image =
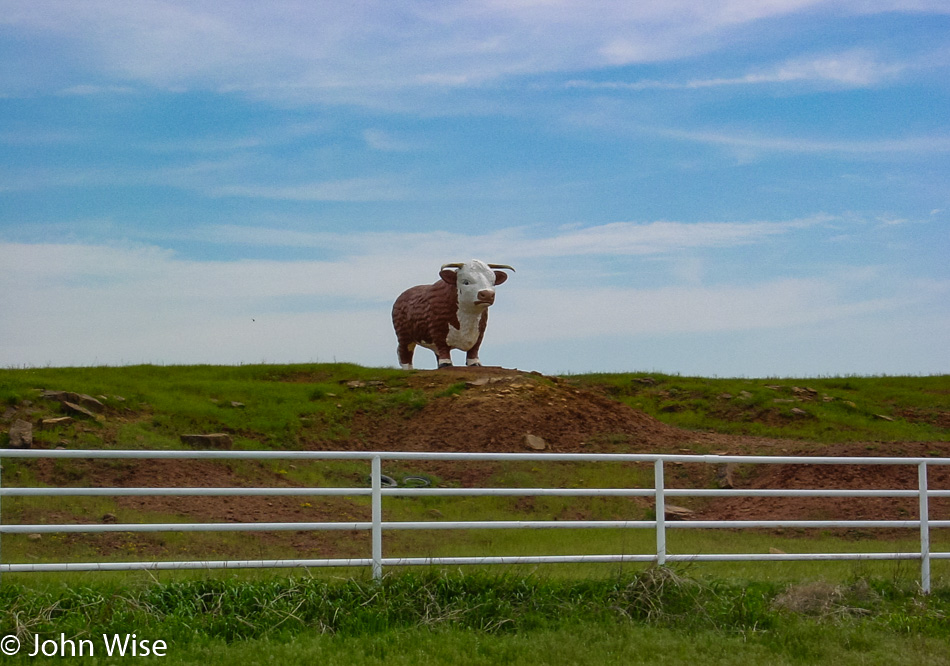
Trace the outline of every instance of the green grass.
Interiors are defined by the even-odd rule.
[[[667,665],[694,663],[725,665],[817,663],[826,659],[829,664],[945,664],[946,644],[938,639],[883,635],[864,629],[836,633],[814,643],[811,636],[795,639],[806,647],[797,649],[802,658],[787,656],[779,649],[759,641],[750,641],[745,635],[729,636],[716,632],[691,632],[687,638],[680,631],[635,625],[579,624],[561,629],[536,630],[512,635],[486,636],[478,632],[450,629],[435,631],[420,629],[369,637],[336,639],[298,638],[287,644],[270,641],[252,641],[238,647],[219,645],[200,652],[201,662],[223,664],[246,664],[245,658],[263,664],[309,663],[384,664],[414,666],[421,664],[458,664],[463,665],[528,664],[573,665],[634,664]],[[200,663],[190,656],[179,663]]]
[[[950,376],[894,377],[853,377],[730,379],[688,377],[651,373],[578,375],[570,378],[577,385],[602,388],[615,399],[648,413],[662,421],[682,428],[736,434],[803,439],[818,442],[871,441],[950,441]]]
[[[581,623],[570,626],[491,636],[476,631],[447,628],[435,630],[423,628],[358,637],[299,636],[287,641],[260,639],[231,644],[215,640],[185,649],[185,653],[164,659],[165,663],[190,664],[274,664],[278,665],[323,663],[334,664],[412,666],[438,664],[470,666],[494,666],[498,664],[534,664],[576,666],[614,664],[680,665],[690,663],[720,665],[835,663],[844,666],[945,664],[947,645],[942,640],[924,637],[884,634],[865,627],[816,631],[803,628],[789,636],[795,652],[760,640],[750,640],[745,634],[729,635],[713,631],[682,632],[677,630],[631,624]]]
[[[349,437],[348,427],[354,413],[363,410],[407,415],[425,405],[426,395],[405,388],[405,371],[369,368],[348,364],[304,364],[285,366],[263,365],[233,366],[151,366],[15,369],[0,370],[0,405],[16,405],[30,400],[44,412],[36,416],[61,415],[58,405],[37,399],[37,389],[65,390],[100,397],[110,412],[107,424],[85,421],[54,430],[37,432],[37,440],[52,443],[65,436],[85,448],[181,448],[178,438],[181,433],[231,432],[239,448],[301,448],[309,444],[335,442]],[[358,382],[363,385],[350,387],[346,382]]]
[[[838,584],[817,581],[800,585],[694,578],[669,569],[650,569],[634,574],[570,582],[529,576],[423,573],[388,576],[380,584],[364,580],[326,581],[306,577],[241,580],[208,580],[115,587],[101,585],[40,590],[9,585],[0,588],[0,635],[17,634],[25,645],[33,645],[33,636],[99,639],[101,634],[134,632],[139,637],[166,640],[170,663],[315,663],[521,663],[580,664],[619,663],[682,663],[686,658],[711,663],[943,663],[950,638],[950,589],[939,589],[923,600],[908,586],[881,579],[857,579]],[[21,654],[5,663],[25,663],[29,659]]]

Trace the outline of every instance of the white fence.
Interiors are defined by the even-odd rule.
[[[646,562],[661,565],[672,562],[836,560],[918,560],[921,568],[920,583],[923,592],[931,591],[930,563],[934,559],[950,559],[950,552],[930,552],[930,528],[950,527],[950,520],[930,520],[929,498],[950,496],[950,489],[928,489],[928,467],[950,464],[950,458],[725,456],[710,455],[506,453],[320,452],[252,451],[0,450],[0,459],[19,458],[278,460],[364,460],[370,462],[370,487],[274,488],[54,488],[0,487],[0,497],[55,496],[370,496],[372,520],[364,522],[170,523],[88,524],[4,524],[0,512],[0,534],[139,532],[363,530],[371,532],[371,552],[368,558],[253,560],[50,563],[0,563],[0,572],[94,571],[185,569],[369,566],[377,579],[388,566],[488,564],[590,563]],[[576,529],[581,528],[622,528],[655,530],[656,552],[639,554],[442,557],[383,557],[383,533],[390,530],[528,529]],[[395,488],[383,487],[382,461],[555,462],[650,463],[654,464],[654,488]],[[592,496],[653,497],[656,520],[419,521],[405,522],[383,520],[383,497],[425,497],[494,496]],[[919,552],[827,553],[674,554],[667,552],[666,530],[700,528],[911,528],[920,531]],[[814,489],[667,489],[663,464],[675,462],[720,465],[731,463],[752,464],[867,465],[914,466],[918,471],[917,489],[872,489],[850,490]],[[669,520],[665,518],[667,497],[703,497],[867,497],[918,498],[919,513],[917,520]]]

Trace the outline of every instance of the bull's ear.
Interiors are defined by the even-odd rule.
[[[495,279],[495,286],[499,285],[505,282],[508,278],[508,274],[500,271],[494,271]]]
[[[450,269],[443,269],[439,274],[441,279],[445,282],[451,285],[455,286],[457,283],[457,271]]]

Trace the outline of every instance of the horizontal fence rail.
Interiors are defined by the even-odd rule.
[[[47,450],[0,450],[0,460],[18,458],[235,460],[366,461],[370,463],[369,487],[171,487],[145,488],[4,487],[0,477],[0,497],[231,496],[370,496],[371,521],[327,522],[39,524],[5,524],[0,514],[0,537],[6,534],[141,532],[364,531],[371,532],[371,554],[366,558],[50,563],[4,563],[0,556],[0,572],[103,571],[323,567],[371,567],[374,578],[381,578],[384,567],[401,566],[643,562],[664,565],[671,562],[915,560],[921,562],[920,587],[926,594],[931,588],[930,564],[933,559],[950,559],[950,552],[930,552],[930,529],[950,527],[950,520],[931,520],[929,498],[950,497],[950,489],[929,489],[927,467],[950,465],[950,458],[748,456],[671,454],[444,453],[386,452]],[[486,529],[605,529],[653,529],[656,537],[656,552],[639,554],[440,557],[383,557],[383,531]],[[654,486],[650,488],[395,488],[383,484],[382,461],[555,462],[651,463],[654,467]],[[475,497],[479,496],[530,497],[648,497],[654,500],[655,520],[587,520],[385,521],[381,503],[387,497]],[[666,529],[742,529],[747,528],[907,528],[919,530],[919,553],[818,553],[677,554],[667,552]],[[731,464],[886,465],[918,468],[918,489],[666,489],[664,464],[668,463]],[[919,510],[917,520],[669,520],[666,516],[667,497],[734,497],[917,498]]]

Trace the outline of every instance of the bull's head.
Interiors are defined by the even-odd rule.
[[[457,287],[459,308],[468,309],[478,308],[482,309],[493,304],[495,296],[494,287],[506,281],[509,275],[498,269],[514,270],[511,266],[498,264],[486,264],[481,261],[474,259],[468,262],[443,264],[440,274],[442,280]]]

